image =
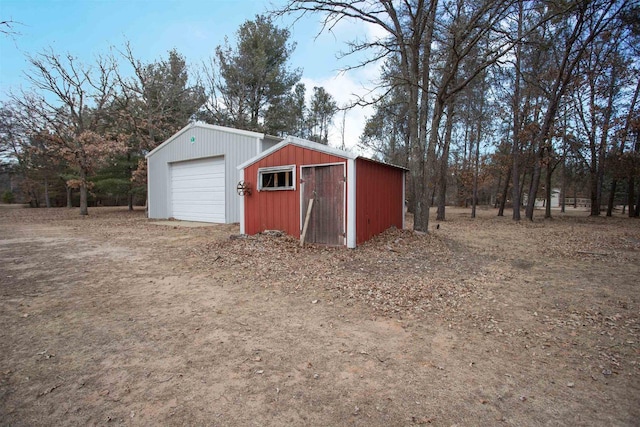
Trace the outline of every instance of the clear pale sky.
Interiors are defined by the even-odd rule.
[[[0,21],[10,20],[15,22],[14,29],[18,34],[11,36],[0,35],[0,101],[7,99],[8,92],[28,88],[24,73],[29,68],[24,54],[35,54],[49,48],[60,54],[69,53],[86,63],[91,63],[97,55],[108,53],[111,47],[120,48],[129,40],[136,56],[146,62],[166,57],[168,51],[174,48],[183,55],[191,66],[198,66],[213,54],[216,46],[223,44],[226,35],[233,46],[235,33],[240,25],[271,7],[271,2],[262,0],[0,0]],[[316,37],[320,27],[319,16],[308,16],[295,23],[293,17],[276,20],[275,25],[291,29],[291,39],[297,46],[291,61],[291,66],[303,69],[302,82],[306,84],[308,96],[314,86],[324,86],[340,105],[349,101],[354,93],[365,94],[377,75],[376,66],[346,73],[338,72],[342,68],[354,64],[355,60],[336,59],[337,52],[345,48],[344,42],[357,37],[375,36],[371,27],[347,23],[339,25],[332,33]],[[345,131],[347,147],[354,147],[362,131],[364,116],[371,113],[370,109],[357,109],[347,113]],[[337,113],[329,144],[337,147],[341,142],[342,113]],[[276,5],[283,3],[275,0]]]

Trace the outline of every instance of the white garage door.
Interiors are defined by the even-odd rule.
[[[224,157],[205,159],[176,163],[171,166],[171,186],[172,216],[177,219],[184,220],[221,223],[225,223],[225,178]]]

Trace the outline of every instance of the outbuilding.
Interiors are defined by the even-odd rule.
[[[201,123],[192,123],[183,128],[147,155],[148,179],[148,218],[173,218],[183,220],[222,223],[240,222],[240,201],[236,193],[236,185],[239,179],[237,166],[267,149],[279,143],[282,139],[260,133]]]
[[[352,248],[391,227],[404,228],[405,173],[407,169],[358,156],[352,153],[294,137],[288,137],[283,141],[239,166],[242,181],[238,186],[238,192],[241,196],[240,232],[244,234],[252,235],[268,230],[281,230],[296,238],[304,237],[304,242],[348,247]]]

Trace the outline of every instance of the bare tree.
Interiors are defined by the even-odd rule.
[[[19,34],[15,29],[16,25],[21,25],[21,23],[11,20],[4,20],[0,21],[0,34],[2,34],[6,36],[13,37]]]
[[[80,191],[80,215],[88,215],[88,202],[87,198],[89,183],[88,178],[95,168],[105,157],[122,149],[122,145],[114,135],[105,135],[103,131],[104,125],[104,111],[115,95],[115,90],[113,77],[114,67],[110,61],[100,57],[93,66],[86,66],[69,54],[61,56],[49,50],[34,56],[27,56],[32,69],[25,75],[33,87],[33,92],[12,96],[13,100],[27,112],[31,129],[38,131],[38,137],[47,140],[50,154],[66,160],[78,173],[77,185]]]
[[[406,93],[407,111],[407,129],[410,152],[410,167],[415,198],[414,209],[414,229],[418,231],[428,231],[429,211],[436,181],[437,149],[441,124],[448,100],[466,86],[481,72],[503,55],[510,47],[511,42],[502,31],[498,31],[500,23],[510,11],[510,1],[492,1],[468,2],[464,0],[440,1],[407,1],[398,3],[389,1],[378,2],[357,0],[340,1],[320,0],[302,0],[289,2],[276,13],[318,13],[324,16],[323,29],[330,30],[342,20],[354,20],[381,28],[388,35],[380,39],[349,41],[346,55],[366,51],[371,52],[371,56],[354,67],[363,66],[383,58],[397,57],[400,72],[395,84],[403,87]],[[490,49],[484,53],[476,68],[467,72],[463,77],[459,75],[461,62],[478,46],[480,41],[488,38]],[[432,72],[433,55],[430,48],[435,42],[440,48],[438,54],[442,59],[436,73]],[[369,101],[360,100],[360,104],[380,101],[390,88],[380,97]],[[432,81],[435,81],[435,95],[431,95]],[[441,19],[436,19],[438,12]]]
[[[554,75],[550,87],[546,89],[546,96],[547,106],[541,123],[533,138],[534,143],[537,148],[537,155],[538,159],[534,166],[525,214],[528,219],[533,220],[536,197],[539,188],[542,166],[548,153],[551,149],[551,140],[554,122],[562,100],[575,75],[576,69],[585,52],[597,36],[610,27],[627,5],[628,1],[610,0],[597,0],[589,2],[578,0],[565,4],[553,5],[561,8],[560,16],[564,15],[564,19],[560,21],[547,21],[550,39],[561,42],[563,47],[559,53],[557,64],[552,71]]]

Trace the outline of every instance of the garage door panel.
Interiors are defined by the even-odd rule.
[[[173,203],[174,211],[178,210],[182,211],[192,209],[196,210],[198,206],[220,206],[224,207],[224,199],[220,198],[214,199],[208,198],[205,200],[197,200],[191,197],[189,197],[182,195],[174,197]],[[204,199],[207,194],[205,193],[201,199]]]
[[[223,223],[225,222],[225,194],[224,187],[225,179],[223,158],[215,158],[213,159],[204,159],[173,164],[171,168],[171,181],[172,215],[175,219]]]
[[[177,182],[187,182],[193,179],[197,180],[204,178],[208,179],[209,178],[220,179],[224,177],[224,173],[208,173],[204,170],[202,173],[192,174],[174,174],[173,179]]]

